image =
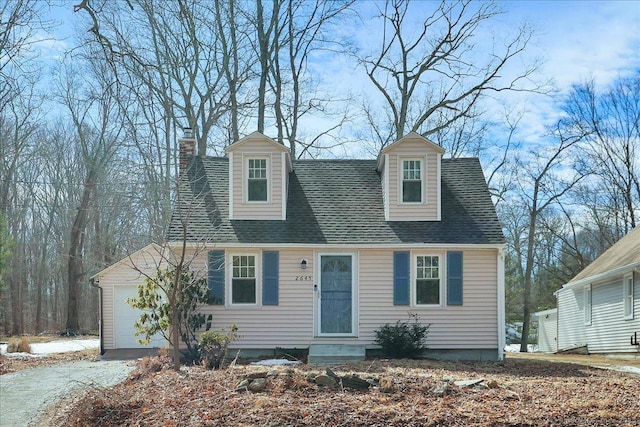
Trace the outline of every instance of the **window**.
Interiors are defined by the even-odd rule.
[[[255,158],[251,159],[248,159],[248,165],[247,172],[248,170],[247,193],[247,200],[250,202],[266,202],[268,198],[267,161],[265,158]]]
[[[436,305],[440,304],[440,284],[441,280],[440,269],[440,256],[417,256],[416,265],[416,288],[415,292],[416,298],[416,305]]]
[[[584,304],[584,325],[591,325],[592,321],[592,288],[591,284],[585,286],[583,290]]]
[[[232,272],[231,295],[231,304],[256,304],[257,300],[256,295],[256,257],[253,255],[241,255],[232,257]]]
[[[634,318],[634,300],[633,277],[633,273],[624,276],[623,281],[623,295],[624,317],[625,320],[630,320]]]
[[[422,203],[422,160],[403,160],[402,175],[402,203]]]

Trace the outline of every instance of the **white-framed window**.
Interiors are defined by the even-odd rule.
[[[415,275],[413,291],[415,305],[441,305],[442,295],[443,266],[441,261],[442,259],[440,255],[431,254],[427,255],[420,254],[415,257]]]
[[[230,301],[232,305],[241,304],[255,305],[258,301],[258,282],[257,284],[258,270],[257,266],[258,258],[255,254],[231,254],[231,266]]]
[[[630,320],[634,318],[634,290],[633,273],[629,273],[623,277],[623,296],[624,318],[626,320]]]
[[[402,203],[423,203],[423,159],[402,159],[402,168],[401,197]]]
[[[246,159],[246,198],[248,202],[267,202],[269,198],[268,171],[268,159],[265,157],[251,157]]]
[[[587,284],[589,285],[584,286],[583,290],[584,306],[584,325],[592,325],[592,284]]]

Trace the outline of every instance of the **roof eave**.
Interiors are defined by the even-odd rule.
[[[594,283],[603,281],[612,277],[621,276],[631,271],[635,270],[640,271],[640,261],[633,263],[615,268],[602,273],[597,274],[590,276],[574,281],[569,282],[563,286],[561,290],[564,289],[573,289],[590,283]],[[560,291],[559,289],[556,293]]]

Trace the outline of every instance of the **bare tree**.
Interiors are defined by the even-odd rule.
[[[525,25],[510,39],[506,40],[503,46],[485,46],[491,53],[484,58],[478,57],[477,34],[501,13],[494,2],[475,3],[469,0],[443,1],[427,16],[418,28],[408,22],[413,15],[409,0],[388,0],[380,14],[383,25],[382,39],[375,54],[359,53],[359,60],[374,86],[383,98],[387,120],[369,111],[369,116],[377,121],[383,120],[384,125],[376,124],[377,136],[383,145],[400,138],[410,131],[415,131],[428,136],[449,128],[461,121],[477,118],[480,112],[478,106],[485,95],[502,91],[540,90],[538,86],[526,87],[537,68],[535,63],[510,77],[506,69],[526,49],[531,37],[531,32]]]
[[[544,212],[553,205],[561,201],[566,194],[583,179],[585,175],[571,169],[571,157],[575,147],[581,138],[574,136],[565,136],[558,128],[556,135],[557,142],[554,146],[550,146],[543,150],[530,150],[525,157],[516,162],[519,173],[518,189],[519,199],[513,203],[522,203],[526,208],[527,229],[524,237],[526,246],[522,252],[521,260],[524,264],[523,273],[523,319],[522,338],[520,351],[526,353],[530,326],[531,306],[531,292],[537,258],[536,253],[536,244],[540,227],[540,221]]]
[[[79,301],[80,287],[86,273],[84,266],[86,236],[87,228],[90,222],[90,208],[96,197],[96,189],[99,181],[107,177],[107,168],[115,154],[119,137],[119,128],[113,126],[114,118],[114,103],[113,84],[103,72],[85,73],[85,77],[91,74],[92,80],[85,79],[85,88],[78,85],[77,76],[68,71],[60,78],[59,101],[67,111],[76,133],[75,138],[78,156],[77,160],[84,173],[81,192],[78,201],[78,206],[71,225],[68,255],[68,282],[66,331],[73,335],[80,331]]]
[[[617,214],[619,225],[619,238],[640,223],[640,73],[631,77],[619,79],[603,92],[599,94],[593,80],[580,85],[576,85],[565,104],[565,111],[569,117],[564,123],[568,132],[587,135],[583,142],[584,154],[583,167],[593,171],[597,179],[593,186],[593,191],[606,192],[610,205]]]

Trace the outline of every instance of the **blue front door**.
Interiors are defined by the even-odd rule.
[[[319,330],[321,334],[329,334],[348,335],[353,334],[353,271],[351,255],[320,255],[320,292],[319,305],[320,325]]]

